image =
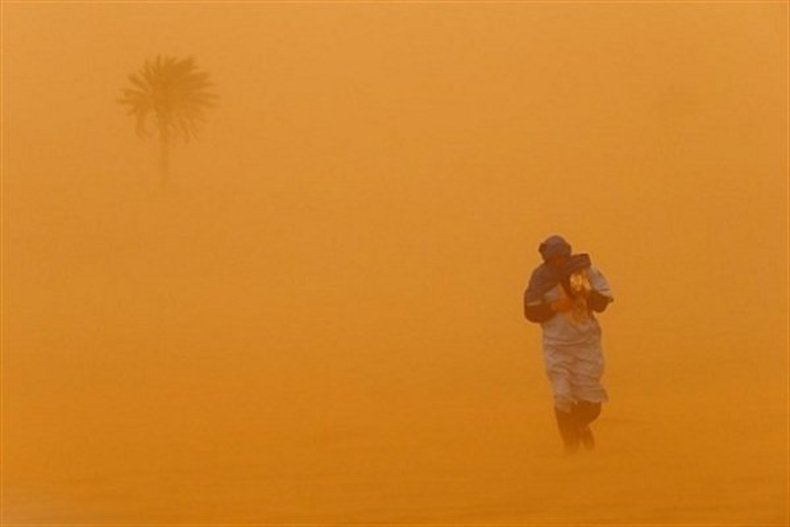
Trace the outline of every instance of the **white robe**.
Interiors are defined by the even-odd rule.
[[[608,400],[607,392],[600,382],[604,369],[604,361],[601,343],[601,328],[593,313],[583,309],[581,313],[572,311],[559,313],[541,324],[545,368],[552,387],[556,407],[563,411],[570,411],[572,404],[581,400],[600,403]],[[593,266],[587,269],[587,279],[594,290],[613,300],[612,291],[606,279],[600,271]],[[542,301],[549,303],[566,296],[563,287],[559,284],[544,294]]]

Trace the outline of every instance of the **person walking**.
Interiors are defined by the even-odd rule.
[[[542,344],[545,368],[553,393],[555,416],[566,454],[575,453],[581,445],[590,450],[596,446],[590,425],[600,414],[602,404],[608,400],[607,392],[600,382],[604,369],[604,362],[601,340],[601,328],[594,314],[603,312],[614,299],[610,286],[601,271],[594,267],[588,254],[573,254],[571,245],[560,235],[552,235],[540,244],[539,249],[543,262],[533,270],[524,294],[524,315],[528,321],[540,324],[542,331]]]

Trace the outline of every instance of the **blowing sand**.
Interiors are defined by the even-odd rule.
[[[306,524],[665,525],[788,525],[787,173],[787,4],[780,4],[232,4],[3,4],[3,150],[2,525]],[[616,300],[600,317],[607,365],[604,381],[611,399],[594,427],[599,449],[564,458],[541,358],[539,328],[522,319],[521,298],[542,238],[562,233],[579,252],[589,252],[612,284]],[[197,142],[174,145],[167,188],[158,186],[156,141],[135,138],[133,122],[116,102],[129,75],[155,54],[192,55],[213,80],[220,98]]]

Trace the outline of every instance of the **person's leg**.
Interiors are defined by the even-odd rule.
[[[581,438],[576,421],[572,412],[563,411],[555,406],[554,411],[558,427],[564,446],[564,450],[566,454],[571,454],[577,451],[581,442]]]
[[[595,447],[595,440],[589,425],[600,415],[601,409],[601,403],[581,400],[574,404],[572,412],[573,421],[577,428],[580,442],[586,449],[590,450]]]
[[[602,406],[600,402],[587,401],[581,400],[574,405],[574,410],[578,421],[582,426],[586,426],[593,422],[600,415]]]
[[[595,445],[594,437],[589,425],[601,414],[601,403],[605,402],[608,398],[606,391],[600,382],[604,369],[604,363],[599,340],[575,350],[570,379],[571,389],[575,402],[573,406],[572,413],[578,428],[581,443],[588,449],[593,449]]]
[[[546,372],[551,384],[554,403],[554,412],[560,434],[566,454],[578,450],[580,442],[578,430],[573,413],[573,405],[574,401],[572,393],[570,365],[571,356],[559,350],[552,348],[544,348],[544,353]]]

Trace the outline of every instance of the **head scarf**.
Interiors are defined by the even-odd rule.
[[[544,294],[552,289],[571,274],[582,269],[590,267],[591,261],[588,254],[572,254],[570,244],[562,237],[558,235],[552,235],[539,245],[539,252],[545,261],[533,271],[525,295],[526,303],[532,303],[541,301]],[[548,264],[548,260],[554,257],[563,255],[569,257],[562,269],[556,269]]]
[[[571,245],[561,236],[557,235],[552,235],[539,245],[539,251],[545,262],[555,257],[562,256],[570,256],[572,251]]]

